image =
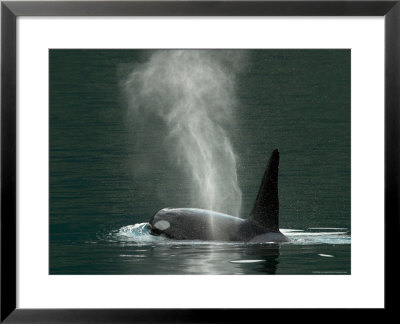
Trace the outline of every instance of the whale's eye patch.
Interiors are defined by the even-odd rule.
[[[157,222],[153,225],[156,229],[163,231],[169,228],[170,227],[170,223],[169,222],[164,220],[161,220]]]

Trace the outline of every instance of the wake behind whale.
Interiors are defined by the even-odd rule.
[[[163,235],[169,238],[180,240],[191,240],[224,241],[230,242],[234,241],[255,242],[289,242],[288,238],[279,231],[279,209],[278,186],[279,152],[276,148],[272,153],[264,175],[253,209],[250,214],[249,218],[245,220],[225,214],[209,210],[193,208],[165,208],[160,210],[150,219],[151,233],[155,235]]]

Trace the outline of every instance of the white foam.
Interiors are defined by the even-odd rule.
[[[313,227],[311,228],[307,228],[310,230],[347,230],[347,228],[343,228],[327,227]]]
[[[280,230],[283,234],[287,233],[298,232],[304,232],[304,230],[296,229],[280,229]]]
[[[344,235],[348,233],[346,232],[303,232],[299,233],[295,232],[297,233],[289,233],[289,236],[323,236],[328,235],[326,236],[333,235]]]

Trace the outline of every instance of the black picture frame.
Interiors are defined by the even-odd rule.
[[[399,164],[400,148],[399,144],[400,98],[400,0],[390,1],[275,1],[264,1],[99,1],[1,1],[1,8],[1,322],[10,323],[91,323],[166,322],[194,323],[207,322],[237,322],[243,315],[249,318],[264,318],[267,312],[277,312],[266,309],[251,310],[237,309],[233,310],[223,309],[67,309],[16,309],[17,294],[16,289],[16,162],[16,45],[17,38],[16,21],[18,16],[384,16],[385,20],[385,253],[385,310],[396,309],[395,290],[398,285],[398,276],[391,260],[397,256],[395,239],[399,233]]]

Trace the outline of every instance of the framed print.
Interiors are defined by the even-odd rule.
[[[213,1],[37,2],[3,1],[2,6],[2,79],[1,320],[7,322],[49,321],[54,322],[204,321],[231,322],[238,312],[264,314],[271,308],[392,308],[390,294],[397,281],[389,257],[398,233],[399,5],[397,1],[255,1]],[[368,281],[368,294],[361,293]]]

